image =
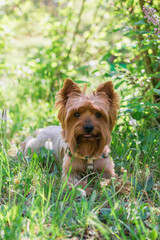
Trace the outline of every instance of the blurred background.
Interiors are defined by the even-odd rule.
[[[83,239],[148,239],[155,240],[160,239],[160,15],[160,0],[0,0],[0,239],[14,240],[23,239],[70,239],[74,240]],[[42,151],[24,157],[20,151],[20,143],[37,129],[50,125],[58,124],[55,102],[56,93],[62,86],[65,78],[70,78],[76,82],[82,87],[87,83],[88,87],[94,90],[101,82],[112,81],[116,90],[120,96],[120,108],[116,125],[112,132],[111,155],[115,164],[115,170],[119,178],[103,182],[101,176],[91,179],[89,174],[86,180],[91,184],[93,179],[95,183],[94,191],[90,197],[85,197],[84,191],[67,188],[60,179],[59,167],[55,163],[52,151]],[[126,180],[130,181],[128,188],[125,193]],[[120,190],[124,188],[124,194],[120,195]]]
[[[69,77],[81,85],[87,82],[90,87],[94,89],[102,82],[112,80],[117,91],[121,97],[121,106],[118,123],[115,132],[125,137],[126,132],[129,132],[131,139],[137,141],[135,133],[138,130],[139,141],[143,142],[147,135],[151,139],[159,138],[159,133],[158,129],[160,120],[159,110],[160,104],[160,69],[159,58],[160,29],[159,12],[160,2],[155,0],[148,1],[140,0],[125,0],[121,1],[101,0],[8,0],[0,0],[0,98],[1,120],[1,134],[3,139],[5,133],[11,142],[19,143],[27,134],[31,133],[37,128],[53,124],[58,124],[56,117],[56,111],[54,105],[56,92],[61,88],[65,79]],[[145,151],[145,143],[143,147]]]

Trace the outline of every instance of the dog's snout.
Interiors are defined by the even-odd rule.
[[[89,124],[86,124],[82,127],[84,127],[85,132],[90,133],[92,132],[94,128],[93,125]]]

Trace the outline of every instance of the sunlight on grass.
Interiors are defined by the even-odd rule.
[[[160,119],[159,46],[160,42],[157,28],[152,21],[147,21],[146,13],[142,11],[141,1],[136,0],[131,4],[130,0],[124,1],[106,1],[96,0],[68,1],[63,0],[57,1],[40,1],[0,0],[0,7],[0,103],[0,239],[26,239],[74,239],[120,239],[155,240],[160,239],[160,133],[159,125]],[[57,91],[61,88],[66,78],[71,78],[83,87],[86,83],[94,90],[100,83],[111,80],[120,96],[121,103],[117,123],[112,133],[111,153],[118,177],[110,180],[95,176],[89,176],[88,186],[94,185],[91,195],[87,197],[84,190],[80,187],[68,189],[67,181],[61,182],[61,166],[57,166],[54,160],[53,152],[43,149],[38,153],[30,154],[24,157],[20,150],[20,144],[28,135],[32,135],[36,129],[51,125],[58,125],[57,112],[54,105]],[[158,21],[159,4],[154,0],[144,4],[148,12],[154,11],[154,18]]]

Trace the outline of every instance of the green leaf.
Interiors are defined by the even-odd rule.
[[[139,31],[140,34],[144,34],[148,33],[149,34],[151,32],[145,31]]]
[[[136,186],[136,192],[141,192],[143,188],[142,189],[142,185],[138,182]]]
[[[148,180],[147,185],[145,191],[146,189],[146,192],[151,190],[152,189],[154,184],[152,176],[150,176]]]
[[[97,69],[91,72],[91,74],[93,74],[100,71],[98,70],[100,69]]]
[[[155,89],[154,87],[153,91],[159,95],[160,95],[160,89]]]
[[[108,216],[111,212],[111,208],[102,208],[100,211],[103,216]]]
[[[145,20],[141,20],[139,21],[134,23],[134,25],[143,25],[141,24],[146,25],[148,25],[143,21]]]
[[[110,53],[106,53],[108,54],[105,54],[102,58],[100,62],[103,61],[108,61],[111,54]]]
[[[115,72],[113,72],[107,73],[107,72],[103,75],[106,77],[111,77],[115,75]]]
[[[122,31],[122,28],[116,28],[118,29],[113,29],[113,32],[117,32]]]
[[[151,239],[154,240],[158,239],[158,234],[156,230],[154,228],[151,233]]]
[[[155,88],[158,89],[156,88],[160,87],[160,82],[156,84]]]
[[[77,80],[75,81],[77,84],[84,83],[91,84],[89,82],[82,80]]]
[[[126,81],[124,80],[121,81],[115,85],[115,89],[117,89]]]
[[[133,113],[132,118],[137,120],[138,121],[142,119],[144,115],[144,112],[142,111],[137,111]]]
[[[95,190],[94,190],[90,198],[89,203],[89,208],[91,209],[93,206],[95,202],[97,195]]]
[[[91,66],[89,65],[87,65],[85,66],[80,67],[76,70],[82,70],[87,69]]]
[[[110,64],[110,71],[113,71],[111,72],[116,71],[115,64]]]

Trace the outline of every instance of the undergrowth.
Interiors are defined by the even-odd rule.
[[[131,183],[131,193],[121,194],[116,189],[116,183],[114,179],[108,184],[103,184],[101,179],[97,178],[95,186],[91,196],[87,197],[83,189],[73,187],[72,190],[67,189],[66,183],[60,182],[60,167],[55,164],[52,152],[42,149],[40,153],[35,153],[25,158],[19,151],[15,156],[8,155],[6,151],[8,143],[4,132],[1,141],[2,143],[0,155],[1,160],[0,165],[0,187],[1,201],[0,224],[0,239],[86,239],[156,239],[160,238],[160,186],[159,169],[160,165],[159,160],[159,133],[157,129],[147,129],[145,133],[141,128],[126,121],[123,127],[119,120],[117,125],[113,132],[111,148],[117,174],[121,174],[124,181],[129,180]],[[3,121],[3,129],[6,130],[5,124]]]
[[[120,239],[155,240],[160,239],[160,133],[159,125],[160,121],[160,85],[159,78],[160,74],[159,53],[159,8],[158,1],[113,1],[90,0],[74,1],[61,0],[57,1],[3,0],[0,6],[0,101],[0,238],[5,240],[56,239]],[[83,189],[79,188],[67,189],[66,183],[61,182],[61,167],[55,164],[52,153],[45,150],[26,157],[19,151],[20,143],[29,135],[39,128],[51,125],[58,125],[54,105],[56,93],[62,86],[65,78],[71,78],[79,84],[86,83],[93,89],[99,84],[106,81],[113,81],[115,89],[119,93],[121,100],[118,122],[112,133],[111,154],[115,164],[116,172],[124,182],[129,180],[131,184],[130,192],[123,193],[116,188],[117,183],[114,178],[109,182],[97,177],[91,196],[87,197]],[[149,13],[155,13],[148,21]]]

